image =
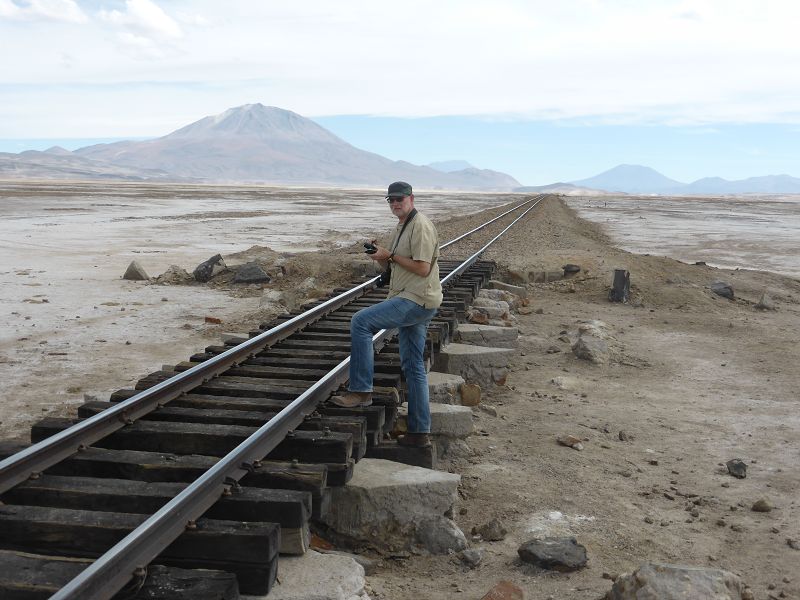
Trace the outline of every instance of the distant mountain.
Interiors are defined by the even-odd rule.
[[[465,169],[476,168],[465,160],[451,160],[449,161],[442,161],[430,163],[426,166],[438,171],[448,173]]]
[[[159,169],[179,177],[206,181],[363,186],[383,187],[393,180],[407,180],[415,187],[428,188],[490,190],[510,190],[520,185],[512,176],[494,171],[467,168],[447,173],[401,161],[392,161],[379,155],[355,148],[311,120],[290,111],[258,104],[249,104],[227,110],[219,115],[206,117],[160,138],[144,141],[128,141],[90,146],[76,150],[74,155],[138,169]]]
[[[62,148],[61,151],[52,148],[45,151],[26,151],[18,154],[8,153],[0,153],[0,179],[75,180],[91,180],[95,179],[110,180],[145,181],[172,181],[179,179],[160,170],[115,165],[105,162],[77,156]]]
[[[694,195],[718,195],[759,193],[763,194],[800,193],[800,179],[785,175],[764,176],[732,181],[717,177],[708,177],[686,184],[668,178],[649,167],[633,165],[620,165],[591,178],[570,182],[573,185],[611,192],[619,192],[631,194]],[[552,184],[548,187],[564,184]]]
[[[622,192],[632,194],[644,194],[669,192],[684,185],[683,183],[668,178],[649,167],[623,164],[590,178],[571,182],[574,185],[608,191]]]
[[[731,181],[716,177],[703,178],[682,187],[678,193],[683,194],[735,194],[758,193],[766,194],[783,193],[800,193],[800,179],[783,174],[748,178],[747,179]]]

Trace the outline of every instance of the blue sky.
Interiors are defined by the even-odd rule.
[[[236,0],[222,3],[205,0],[0,0],[0,53],[12,59],[0,62],[0,150],[17,151],[57,141],[68,147],[82,140],[156,137],[230,107],[257,102],[291,110],[315,120],[358,147],[419,164],[435,160],[465,159],[477,166],[505,171],[528,185],[583,178],[622,163],[645,164],[683,182],[712,174],[731,179],[778,173],[800,175],[800,49],[795,30],[800,18],[800,3],[781,0],[651,0],[642,3],[629,0],[454,0],[426,1],[300,0],[290,3]]]

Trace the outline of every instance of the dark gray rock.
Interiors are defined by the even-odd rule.
[[[227,266],[224,261],[221,255],[217,254],[200,264],[194,269],[193,274],[194,278],[199,282],[203,283],[207,282],[216,275],[227,270]]]
[[[242,283],[246,284],[255,283],[267,283],[271,281],[270,277],[263,269],[260,265],[255,262],[249,262],[238,268],[233,279],[233,283]]]
[[[729,473],[734,477],[742,479],[746,477],[747,465],[740,459],[736,458],[736,459],[729,460],[726,464]]]
[[[663,600],[679,600],[707,598],[718,600],[741,600],[745,587],[737,575],[720,569],[664,564],[646,564],[639,567],[635,572],[618,577],[606,598],[610,600],[637,600],[648,598]]]
[[[567,537],[561,538],[549,537],[541,539],[533,539],[521,545],[518,549],[518,554],[523,561],[546,569],[562,571],[574,571],[584,567],[587,562],[587,555],[585,547],[577,543],[575,537]]]
[[[125,272],[122,279],[129,280],[138,281],[149,280],[149,276],[138,262],[134,260],[130,263]]]
[[[568,275],[578,273],[581,271],[581,267],[579,265],[571,264],[567,264],[562,267],[565,275]]]
[[[733,300],[735,296],[734,291],[731,285],[725,282],[721,281],[717,281],[710,284],[710,288],[712,292],[722,297]]]

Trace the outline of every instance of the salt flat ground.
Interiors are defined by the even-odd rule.
[[[234,322],[258,311],[258,296],[232,299],[228,293],[204,286],[158,286],[120,279],[130,261],[138,260],[152,278],[176,263],[190,272],[199,263],[218,252],[225,256],[256,246],[267,246],[278,251],[308,252],[324,246],[334,250],[393,227],[393,218],[383,198],[384,190],[293,189],[258,186],[199,186],[110,183],[0,183],[0,247],[5,259],[0,270],[0,413],[0,437],[27,435],[28,424],[45,414],[61,414],[82,400],[85,393],[102,395],[123,387],[164,364],[174,364],[213,341]],[[466,214],[513,200],[513,195],[425,193],[418,195],[418,206],[433,218]],[[223,327],[205,324],[205,315],[222,319]]]
[[[585,197],[569,198],[568,203],[582,217],[602,225],[621,247],[631,252],[671,257],[688,262],[703,261],[719,267],[767,270],[800,277],[800,196],[754,196],[743,197],[613,197],[595,198]]]

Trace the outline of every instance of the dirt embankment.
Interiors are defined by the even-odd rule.
[[[757,598],[800,597],[800,552],[786,542],[800,539],[800,415],[797,326],[800,321],[800,282],[767,272],[721,270],[617,250],[597,226],[583,221],[554,197],[538,208],[536,215],[489,252],[506,277],[578,263],[585,270],[571,280],[527,285],[534,309],[544,309],[542,314],[519,315],[520,343],[506,386],[489,391],[483,401],[495,410],[475,410],[476,426],[486,434],[469,438],[475,455],[461,463],[462,499],[455,518],[465,533],[497,516],[509,532],[504,541],[474,543],[485,552],[482,566],[470,571],[453,557],[422,557],[385,561],[386,569],[369,580],[378,599],[481,597],[497,580],[508,579],[523,588],[531,599],[597,599],[612,586],[605,577],[629,571],[649,560],[721,568],[740,574]],[[574,535],[588,550],[589,566],[573,575],[542,571],[519,564],[516,551],[521,542],[547,535]],[[607,364],[598,365],[576,358],[569,348],[578,324],[588,319],[606,323],[613,355]],[[633,286],[630,304],[612,304],[606,299],[614,267],[629,269]],[[731,283],[738,298],[729,301],[712,293],[707,286],[718,279]],[[724,462],[739,457],[749,466],[746,479],[736,479],[727,474]],[[555,438],[568,434],[584,438],[582,452],[558,445]],[[754,308],[765,288],[778,310]],[[753,512],[750,507],[764,497],[775,507],[771,512]]]

